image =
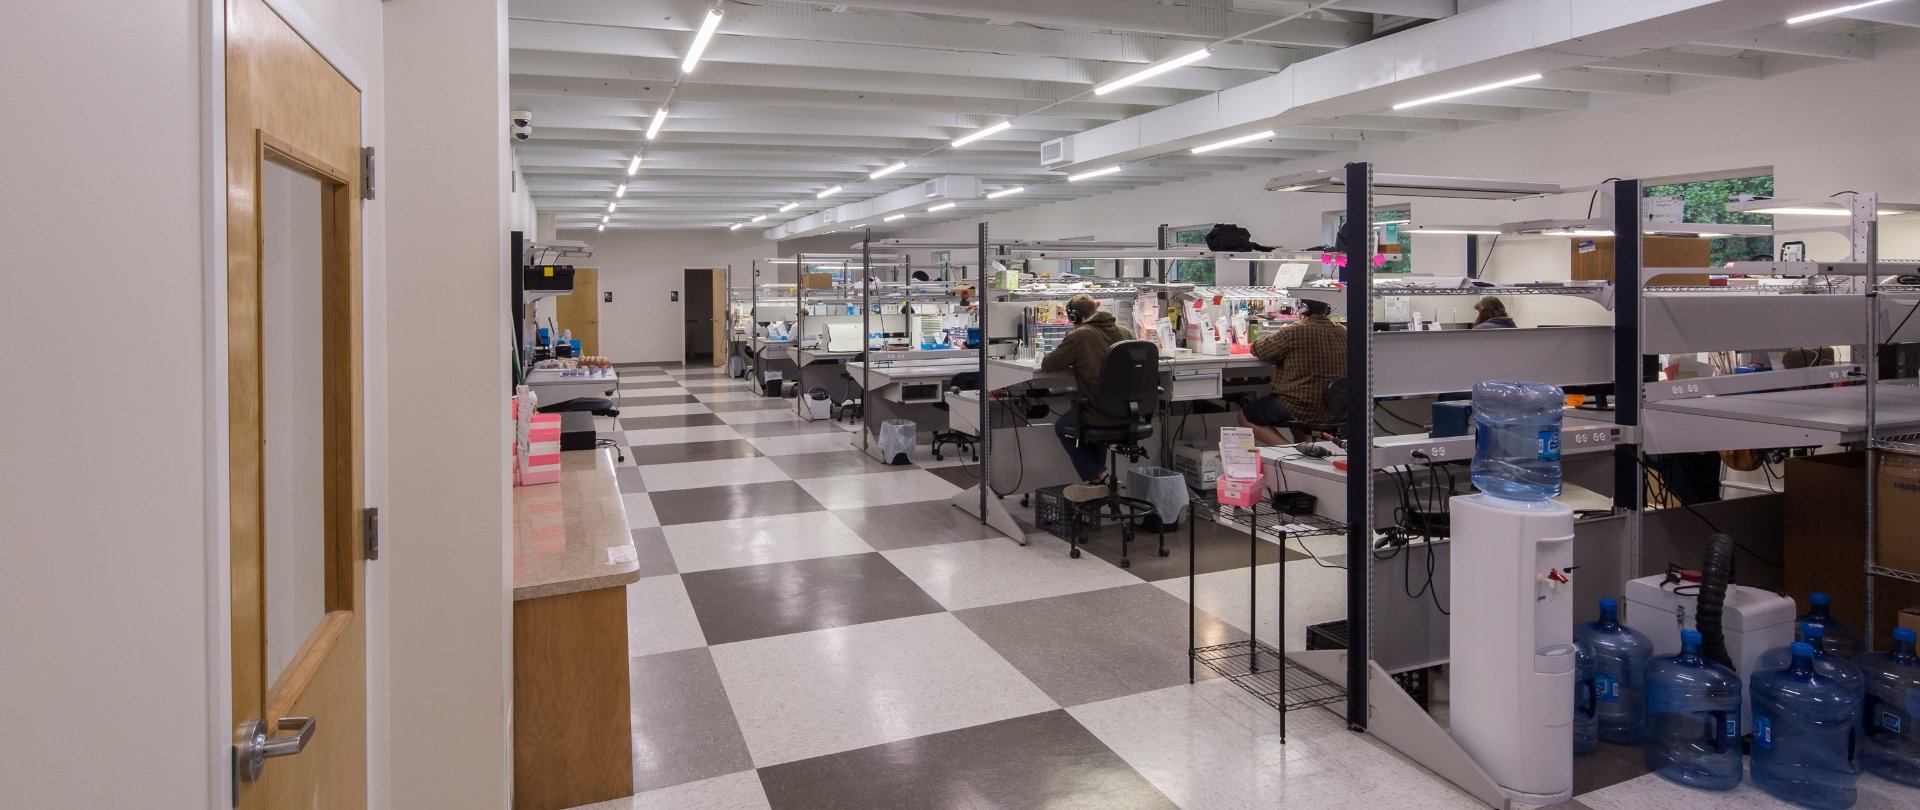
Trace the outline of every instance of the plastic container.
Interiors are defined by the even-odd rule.
[[[1561,415],[1565,400],[1564,392],[1555,386],[1538,383],[1503,381],[1483,381],[1475,384],[1472,394],[1476,439],[1471,471],[1472,481],[1481,491],[1499,497],[1520,500],[1545,500],[1561,493],[1560,437]]]
[[[1849,688],[1814,670],[1815,649],[1803,641],[1789,647],[1791,658],[1787,669],[1757,671],[1750,680],[1754,729],[1750,772],[1756,785],[1777,798],[1812,808],[1850,808],[1857,799],[1856,781],[1859,772],[1860,700]]]
[[[1650,659],[1646,673],[1646,735],[1644,753],[1646,766],[1668,779],[1692,787],[1713,790],[1730,790],[1741,784],[1744,764],[1740,741],[1740,722],[1743,692],[1740,678],[1729,667],[1700,657],[1701,634],[1696,630],[1682,630],[1680,654]]]
[[[1909,785],[1920,786],[1920,733],[1913,724],[1920,721],[1920,659],[1915,655],[1916,635],[1914,629],[1901,627],[1893,631],[1894,646],[1891,652],[1865,653],[1852,661],[1862,670],[1868,685],[1863,707],[1864,733],[1862,760],[1866,770],[1884,778]]]
[[[1799,625],[1799,641],[1808,644],[1815,652],[1813,663],[1815,671],[1838,682],[1863,699],[1866,691],[1866,681],[1860,669],[1850,662],[1828,651],[1827,646],[1831,641],[1825,637],[1825,629],[1817,624],[1807,622]],[[1762,655],[1754,671],[1760,672],[1787,668],[1791,661],[1791,645],[1771,650]]]
[[[1177,525],[1190,500],[1190,495],[1184,476],[1172,470],[1155,466],[1141,466],[1130,470],[1127,475],[1126,490],[1129,496],[1141,499],[1153,504],[1155,511],[1151,517],[1142,519],[1141,523],[1150,531],[1168,530]]]
[[[1573,736],[1575,754],[1591,753],[1598,748],[1599,734],[1597,714],[1597,699],[1594,681],[1595,669],[1593,655],[1589,647],[1584,643],[1576,642],[1576,675],[1574,701]]]
[[[1599,738],[1608,742],[1634,744],[1642,742],[1645,727],[1644,675],[1654,647],[1647,636],[1618,622],[1618,601],[1604,597],[1599,604],[1601,615],[1599,621],[1578,624],[1574,630],[1575,641],[1587,646],[1592,655],[1594,670],[1595,712]]]
[[[883,462],[892,465],[904,465],[912,462],[917,435],[917,424],[911,420],[897,419],[889,419],[882,422],[879,433],[878,440]]]
[[[1796,624],[1816,623],[1822,626],[1825,631],[1825,651],[1844,659],[1850,659],[1868,649],[1864,636],[1859,630],[1836,620],[1830,614],[1830,598],[1825,592],[1811,592],[1809,596],[1809,611],[1796,619]]]

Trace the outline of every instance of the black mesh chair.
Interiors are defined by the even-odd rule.
[[[863,410],[864,389],[859,389],[860,397],[856,398],[856,377],[844,367],[840,375],[843,381],[843,396],[836,408],[835,422],[844,417],[850,424],[862,418]],[[848,362],[865,363],[866,353],[862,352],[854,355]]]
[[[1072,522],[1069,557],[1080,558],[1084,523],[1097,526],[1104,521],[1120,521],[1122,528],[1121,567],[1130,567],[1129,548],[1137,521],[1157,513],[1151,502],[1119,494],[1118,458],[1122,455],[1137,463],[1147,452],[1142,442],[1153,435],[1152,419],[1161,393],[1157,346],[1146,340],[1130,340],[1113,343],[1102,361],[1099,389],[1091,394],[1076,391],[1071,397],[1075,425],[1065,434],[1074,440],[1108,445],[1107,495],[1100,499],[1067,504],[1080,518]],[[1168,556],[1163,531],[1160,536],[1159,556]]]
[[[1327,410],[1341,415],[1337,420],[1322,422],[1290,420],[1271,426],[1277,429],[1290,429],[1296,441],[1311,441],[1317,436],[1324,435],[1332,437],[1337,443],[1343,440],[1347,424],[1345,414],[1348,404],[1348,382],[1346,378],[1340,378],[1329,384],[1322,396],[1322,405]]]
[[[951,444],[975,461],[979,460],[977,448],[978,436],[950,429],[934,431],[931,452],[936,461],[943,459],[942,449],[944,445]],[[948,386],[948,391],[980,391],[980,374],[976,370],[955,374]],[[943,411],[949,411],[950,407],[943,399],[941,402],[934,404],[934,408]]]

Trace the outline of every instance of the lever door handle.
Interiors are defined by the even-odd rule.
[[[266,759],[301,753],[310,741],[317,728],[317,719],[313,717],[284,717],[279,720],[282,727],[294,727],[294,734],[280,737],[269,737],[265,723],[259,719],[241,723],[237,731],[235,748],[235,776],[241,782],[251,782],[259,779],[264,769]]]

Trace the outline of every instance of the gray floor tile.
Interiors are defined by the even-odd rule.
[[[1595,751],[1574,757],[1574,794],[1578,795],[1600,790],[1651,773],[1645,764],[1644,750],[1642,746],[1615,744],[1602,741]]]
[[[1176,806],[1104,744],[1064,711],[1056,710],[764,768],[759,772],[770,806],[776,810],[895,810],[899,808],[1085,808],[1089,810],[1171,808]]]
[[[972,488],[979,483],[978,468],[970,465],[925,468],[930,472],[962,489]]]
[[[885,465],[856,450],[836,450],[824,452],[798,454],[772,457],[774,462],[793,479],[814,478],[909,470],[913,467]]]
[[[656,381],[650,380],[631,382],[622,381],[620,387],[622,391],[655,389],[676,389],[681,387],[679,382],[668,379]]]
[[[753,767],[727,694],[720,681],[712,658],[706,647],[631,658],[630,667],[635,788],[644,791],[718,776]]]
[[[1148,584],[1142,584],[954,612],[966,625],[1062,706],[1072,706],[1188,683],[1189,667],[1180,652],[1188,647],[1188,604]],[[1246,639],[1245,634],[1200,611],[1194,625],[1196,647]],[[1204,666],[1194,674],[1206,677]]]
[[[817,434],[845,434],[830,422],[806,422],[795,417],[792,421],[780,422],[745,423],[733,425],[737,433],[749,438],[776,437]]]
[[[1276,544],[1261,539],[1250,546],[1246,531],[1202,520],[1191,527],[1198,555],[1193,564],[1199,573],[1204,574],[1248,567],[1250,553],[1257,554],[1258,564],[1264,565],[1280,561],[1284,557],[1288,561],[1306,559],[1306,555],[1291,549],[1283,550]],[[1160,535],[1137,528],[1134,541],[1130,548],[1131,572],[1142,579],[1154,581],[1187,576],[1188,569],[1189,526],[1184,522],[1165,534],[1168,557],[1157,556]],[[1121,527],[1110,524],[1083,538],[1083,551],[1118,565],[1121,559]]]
[[[708,381],[696,379],[684,379],[674,384],[684,387],[691,394],[706,394],[740,390],[738,383],[726,380],[716,380]],[[779,401],[785,402],[788,407],[792,407],[792,401],[782,397]]]
[[[760,483],[697,488],[652,494],[653,504],[661,526],[707,522],[761,516],[825,510],[822,505],[797,484],[791,481]]]
[[[651,527],[630,530],[639,567],[639,577],[648,577],[679,573],[662,528],[658,527]]]
[[[618,466],[615,470],[620,493],[641,493],[646,491],[645,483],[640,471],[636,466]]]
[[[688,414],[623,418],[620,421],[623,430],[647,430],[667,428],[701,427],[725,424],[724,420],[712,412],[699,414]]]
[[[769,810],[760,779],[754,770],[740,772],[637,794],[633,796],[579,807],[571,810]]]
[[[632,447],[627,452],[636,465],[668,464],[738,458],[758,457],[762,454],[748,442],[742,439],[647,445]]]
[[[682,577],[708,643],[718,644],[942,612],[941,606],[876,552],[692,572]]]
[[[694,404],[699,402],[697,398],[689,394],[671,394],[667,395],[656,395],[628,396],[621,398],[620,407],[641,407],[655,405],[686,404]]]
[[[707,403],[707,408],[718,413],[777,410],[791,410],[794,404],[789,401],[774,399],[753,399]]]
[[[879,550],[898,549],[999,537],[999,532],[944,500],[937,500],[869,507],[834,510],[834,514],[871,546]]]

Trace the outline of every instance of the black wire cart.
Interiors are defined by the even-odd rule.
[[[1281,743],[1286,742],[1287,712],[1346,701],[1347,691],[1320,675],[1289,660],[1280,650],[1257,639],[1258,598],[1257,573],[1259,545],[1264,534],[1280,543],[1284,552],[1288,539],[1345,534],[1346,525],[1315,515],[1288,515],[1275,510],[1271,505],[1260,501],[1251,507],[1222,506],[1210,500],[1196,499],[1189,504],[1189,682],[1197,680],[1196,664],[1203,665],[1279,711]],[[1196,526],[1202,519],[1246,529],[1248,540],[1248,640],[1197,648],[1196,553],[1198,538]],[[1283,554],[1278,573],[1275,602],[1281,643],[1285,641],[1285,563]]]

